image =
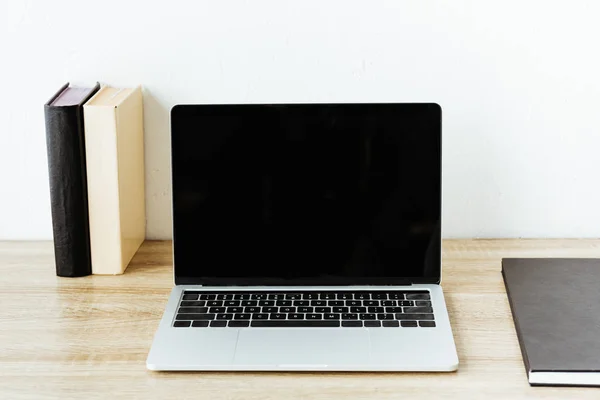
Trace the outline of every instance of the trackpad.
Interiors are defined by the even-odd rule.
[[[258,329],[253,328],[240,330],[234,361],[238,365],[245,365],[268,366],[279,368],[300,369],[324,368],[338,365],[343,366],[360,366],[368,363],[370,356],[370,344],[368,331],[361,329],[278,329]]]

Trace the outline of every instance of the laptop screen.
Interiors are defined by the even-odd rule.
[[[176,284],[233,285],[350,285],[420,283],[436,283],[440,281],[441,213],[441,108],[435,104],[295,104],[287,105],[176,105],[171,112],[174,251]]]

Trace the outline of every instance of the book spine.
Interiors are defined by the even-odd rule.
[[[57,276],[70,277],[77,277],[91,275],[91,269],[86,174],[82,108],[78,106],[58,107],[45,105],[45,120],[50,189],[52,224],[54,241],[56,272]]]
[[[529,377],[531,372],[531,368],[524,341],[522,335],[515,309],[512,300],[509,287],[504,270],[503,265],[502,265],[502,271],[501,271],[509,304],[511,311],[519,344],[521,351],[522,357],[527,375]],[[504,260],[502,260],[502,264],[503,264]]]
[[[84,106],[86,146],[86,158],[88,178],[90,243],[92,266],[92,275],[114,275],[123,273],[122,258],[122,241],[120,220],[118,166],[118,148],[116,108],[108,106]]]

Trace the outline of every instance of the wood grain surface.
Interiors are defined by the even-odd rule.
[[[0,399],[236,399],[285,399],[289,398],[434,399],[600,399],[600,388],[533,388],[528,385],[500,271],[501,257],[600,257],[600,240],[445,240],[443,254],[443,285],[460,361],[459,371],[455,373],[166,373],[146,371],[145,360],[173,283],[170,242],[145,242],[123,276],[93,276],[81,278],[59,278],[55,276],[52,244],[48,242],[0,242]]]

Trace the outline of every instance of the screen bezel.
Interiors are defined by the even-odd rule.
[[[193,260],[186,260],[177,256],[177,233],[175,228],[177,215],[174,202],[174,190],[171,190],[172,224],[173,235],[172,246],[174,273],[174,280],[176,285],[229,286],[378,286],[391,286],[417,284],[440,284],[442,269],[442,212],[443,208],[442,181],[442,107],[436,103],[292,103],[270,104],[263,104],[179,104],[172,107],[170,114],[171,142],[171,180],[172,189],[175,184],[176,178],[175,174],[172,138],[179,133],[174,129],[173,121],[180,117],[200,116],[211,110],[227,107],[261,106],[270,107],[284,106],[288,107],[309,105],[313,106],[348,105],[354,106],[367,105],[371,106],[380,104],[388,106],[392,105],[400,107],[418,107],[426,109],[431,113],[431,117],[439,120],[440,172],[440,202],[439,245],[439,266],[433,275],[426,277],[388,277],[366,278],[311,278],[289,279],[263,277],[257,278],[239,277],[217,278],[213,277],[183,276],[177,273],[179,265],[196,262]]]

